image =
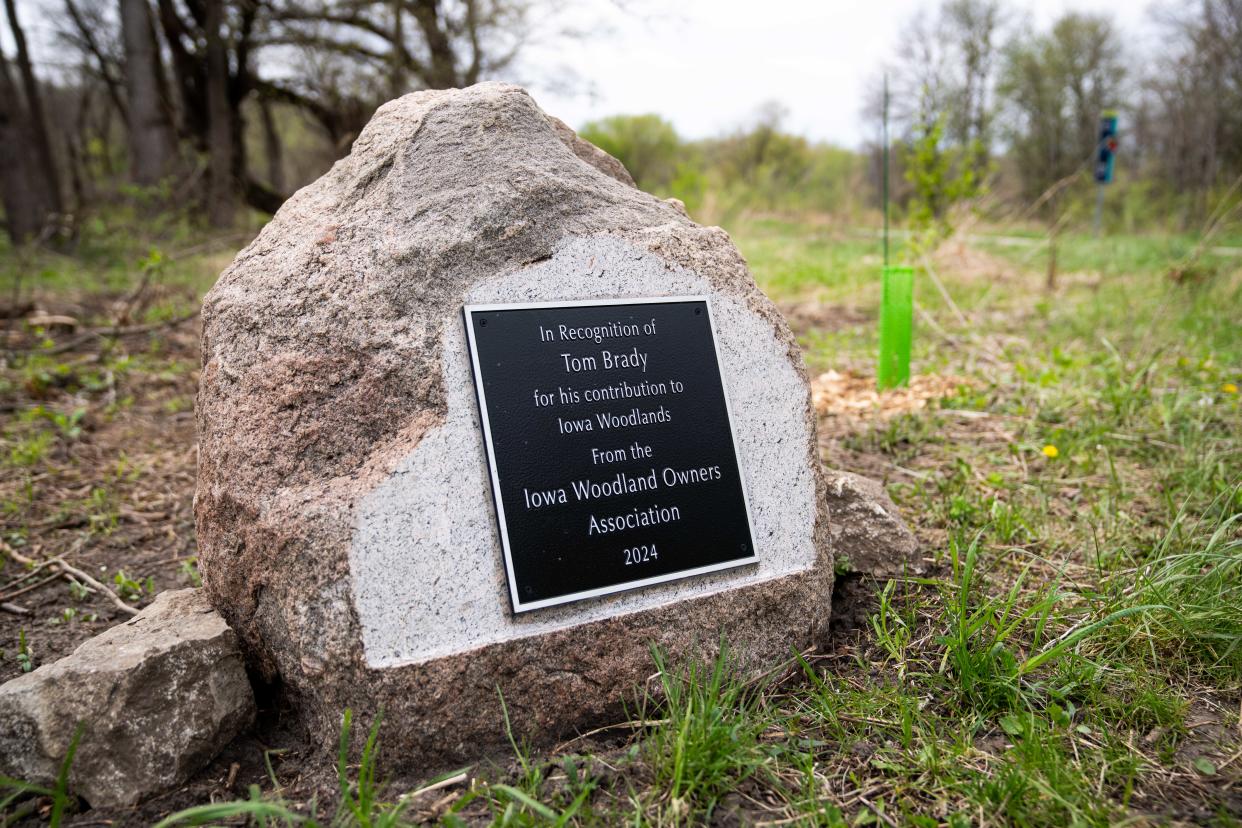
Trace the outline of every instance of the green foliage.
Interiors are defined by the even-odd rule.
[[[34,668],[34,655],[27,639],[26,630],[23,628],[19,630],[18,649],[15,658],[22,672],[31,672]]]
[[[1222,494],[1197,521],[1183,505],[1167,530],[1137,569],[1119,571],[1109,578],[1109,584],[1118,590],[1121,605],[1161,605],[1161,611],[1145,614],[1140,623],[1114,635],[1128,660],[1150,658],[1157,664],[1177,663],[1200,672],[1205,678],[1228,686],[1242,677],[1242,538],[1237,531],[1242,522],[1238,488]]]
[[[33,815],[39,804],[39,798],[50,799],[50,808],[47,813],[47,825],[51,828],[58,828],[77,803],[69,788],[69,775],[84,729],[80,723],[76,728],[60,765],[53,788],[48,788],[10,777],[0,776],[0,816],[6,816],[4,826],[13,825]],[[13,813],[9,815],[9,808],[13,808]]]
[[[887,477],[889,492],[926,541],[928,576],[884,585],[862,630],[836,635],[830,650],[807,654],[795,679],[783,665],[771,665],[779,680],[748,683],[727,656],[671,665],[660,656],[626,743],[584,740],[576,749],[602,752],[544,757],[508,729],[515,761],[463,775],[442,788],[453,800],[437,812],[443,824],[564,825],[744,823],[966,825],[980,821],[1033,826],[1102,825],[1145,820],[1167,769],[1193,780],[1207,814],[1236,778],[1232,754],[1200,747],[1199,701],[1208,692],[1233,693],[1242,671],[1237,435],[1242,429],[1237,367],[1242,361],[1236,321],[1242,304],[1234,257],[1208,249],[1202,283],[1174,285],[1164,274],[1200,241],[1186,236],[1062,237],[1061,262],[1075,276],[1050,295],[1026,269],[1040,242],[1030,232],[978,230],[967,243],[1014,268],[998,280],[940,270],[965,325],[937,290],[920,291],[919,306],[944,332],[922,324],[915,351],[916,373],[963,377],[941,401],[863,426],[833,422],[828,462]],[[765,291],[813,320],[798,327],[813,370],[863,370],[875,358],[876,242],[815,221],[770,216],[731,227]],[[22,440],[43,441],[31,465],[9,464],[5,538],[16,547],[39,530],[22,522],[22,505],[47,495],[35,482],[38,464],[76,464],[106,413],[91,405],[97,364],[78,365],[44,353],[12,367],[19,384],[42,373],[44,391],[76,398],[31,404],[5,424],[5,455]],[[414,822],[424,786],[401,796],[378,780],[379,729],[355,746],[348,714],[337,764],[336,810],[285,801],[275,777],[238,800],[184,811],[167,824],[400,825]],[[744,205],[762,205],[763,180],[798,168],[799,147],[751,135],[710,162],[729,166]],[[64,514],[93,515],[91,529],[107,528],[138,469],[123,460],[63,505]],[[123,370],[164,378],[192,368],[138,355]],[[130,601],[148,595],[152,585],[121,571],[116,584]],[[62,624],[84,617],[62,612]]]
[[[197,556],[183,561],[179,564],[179,573],[184,580],[194,587],[202,587],[202,582],[201,575],[198,568],[197,561]]]
[[[318,819],[316,803],[312,802],[308,813],[301,813],[279,797],[278,793],[264,795],[258,785],[251,785],[248,799],[192,807],[170,815],[157,824],[155,828],[169,828],[173,826],[218,824],[223,821],[247,817],[262,825],[287,826],[302,825],[314,828],[321,825],[336,828],[397,828],[411,824],[404,815],[407,805],[403,799],[393,803],[383,799],[384,785],[375,779],[379,753],[379,732],[381,717],[377,716],[365,740],[355,775],[350,774],[351,735],[353,724],[352,710],[346,709],[343,715],[337,759],[337,774],[339,801],[335,814],[322,824]],[[281,788],[268,762],[270,780],[275,791]]]
[[[582,137],[621,161],[641,188],[655,192],[668,190],[686,162],[684,145],[671,124],[656,114],[630,116],[618,115],[587,123],[579,132]]]
[[[780,111],[768,107],[754,126],[725,137],[698,141],[681,140],[670,124],[656,115],[614,116],[589,123],[580,130],[580,135],[621,160],[641,188],[659,195],[681,199],[693,214],[705,214],[714,221],[756,210],[785,214],[810,210],[827,213],[850,213],[862,208],[859,191],[864,168],[863,159],[854,152],[826,145],[816,145],[780,129]]]
[[[9,464],[18,467],[32,467],[38,465],[44,461],[54,440],[54,436],[51,432],[42,431],[31,434],[18,436],[13,442],[9,450]]]
[[[188,311],[194,299],[213,284],[226,260],[212,250],[215,245],[203,243],[202,230],[195,220],[196,205],[191,201],[176,206],[165,202],[158,211],[148,211],[131,202],[109,204],[107,209],[85,214],[79,223],[71,257],[37,249],[19,256],[11,253],[0,238],[0,293],[13,296],[15,287],[25,291],[75,292],[84,288],[118,294],[132,292],[137,286],[135,277],[169,288],[190,288],[193,294],[178,301],[174,316]]]
[[[669,820],[675,823],[693,811],[702,813],[708,820],[721,797],[759,769],[766,755],[758,739],[769,723],[761,704],[760,688],[749,685],[736,673],[723,640],[714,662],[707,664],[691,661],[679,670],[670,669],[662,653],[653,649],[653,658],[659,673],[661,700],[645,697],[640,707],[642,721],[657,721],[642,743],[642,753],[663,792],[662,802]]]
[[[1085,186],[1096,148],[1098,120],[1103,110],[1117,106],[1124,74],[1120,38],[1112,21],[1105,16],[1068,12],[1056,20],[1049,32],[1014,39],[1006,49],[998,86],[999,93],[1015,115],[1005,131],[1015,169],[1023,185],[1023,196],[1030,204],[1049,188],[1065,177],[1080,173]]]
[[[127,576],[123,569],[114,574],[114,582],[117,586],[117,593],[122,600],[131,602],[141,600],[144,595],[153,596],[155,592],[153,579],[149,577],[142,581],[137,580]]]
[[[950,211],[958,203],[977,197],[982,193],[982,183],[978,174],[979,160],[985,153],[977,140],[963,146],[948,147],[944,139],[945,117],[937,116],[928,122],[919,125],[913,140],[905,149],[905,177],[913,188],[906,215],[915,230],[921,229],[930,234],[932,244],[951,234]]]

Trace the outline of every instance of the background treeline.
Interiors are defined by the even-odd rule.
[[[1242,171],[1242,0],[1185,0],[1151,11],[1158,39],[1135,45],[1108,16],[1068,13],[1042,30],[1003,0],[942,0],[906,22],[894,47],[901,58],[877,70],[861,105],[876,139],[857,151],[815,143],[782,130],[780,104],[763,106],[750,126],[718,138],[690,141],[657,115],[616,116],[585,125],[584,135],[622,160],[645,189],[683,199],[696,214],[718,221],[738,211],[813,212],[857,219],[880,204],[882,76],[890,85],[891,155],[889,186],[899,218],[935,227],[965,206],[995,218],[1040,219],[1054,225],[1088,219],[1099,114],[1113,108],[1121,117],[1121,151],[1107,221],[1128,226],[1196,227],[1238,200]],[[0,187],[7,230],[15,240],[72,240],[90,216],[125,205],[155,215],[201,216],[217,227],[230,227],[254,210],[266,214],[345,152],[378,105],[409,90],[451,87],[509,75],[531,41],[573,36],[561,23],[571,0],[20,0],[3,0],[7,36],[0,51]],[[26,33],[32,19],[44,35],[35,49]]]
[[[3,0],[11,49],[0,49],[0,189],[7,228],[14,239],[49,238],[72,233],[88,213],[121,194],[163,207],[189,206],[218,227],[231,226],[242,206],[270,214],[293,189],[313,178],[344,153],[380,103],[413,90],[464,86],[502,74],[529,40],[548,26],[551,8],[518,0],[20,0]],[[50,32],[36,62],[27,32],[32,19]]]
[[[999,219],[1089,220],[1094,197],[1093,174],[1101,113],[1116,109],[1121,121],[1121,142],[1107,220],[1132,229],[1157,225],[1171,229],[1189,229],[1237,204],[1242,178],[1242,0],[1196,0],[1152,9],[1153,22],[1160,36],[1148,53],[1130,43],[1109,16],[1067,13],[1042,31],[1001,0],[946,0],[907,21],[899,37],[901,59],[877,70],[862,107],[875,139],[857,153],[781,132],[779,105],[764,106],[753,126],[723,138],[681,141],[670,124],[653,115],[610,117],[584,126],[583,135],[624,161],[644,188],[683,199],[691,209],[718,215],[739,209],[855,215],[878,207],[882,183],[881,121],[884,75],[888,75],[891,147],[888,188],[895,207],[909,220],[933,225],[946,222],[955,208],[966,204]]]

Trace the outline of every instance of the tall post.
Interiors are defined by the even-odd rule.
[[[1095,237],[1099,238],[1101,231],[1103,205],[1104,203],[1104,182],[1098,182],[1093,224],[1093,230]]]
[[[882,140],[882,161],[883,245],[882,290],[879,331],[879,355],[877,367],[877,388],[881,390],[908,385],[910,374],[910,360],[912,340],[913,296],[913,269],[909,266],[890,266],[889,243],[889,142],[888,125],[889,95],[887,73],[883,85]]]
[[[1098,237],[1101,231],[1104,196],[1104,188],[1113,181],[1116,151],[1118,146],[1118,113],[1114,110],[1105,110],[1101,115],[1096,152],[1096,159],[1094,177],[1097,184],[1097,195],[1094,219],[1094,233]]]
[[[889,93],[887,71],[883,78],[882,111],[882,198],[883,220],[883,264],[886,268],[889,264],[889,140],[888,131]]]

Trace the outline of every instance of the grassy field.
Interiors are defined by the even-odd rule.
[[[1195,239],[1163,236],[1061,238],[1055,288],[1046,287],[1046,246],[1036,234],[978,229],[926,256],[896,248],[918,266],[915,373],[953,378],[947,395],[918,408],[823,414],[820,434],[828,466],[880,477],[925,546],[928,576],[874,586],[863,624],[840,623],[831,649],[778,665],[761,681],[743,681],[725,656],[713,663],[666,665],[653,653],[658,688],[634,692],[633,721],[547,756],[516,748],[511,761],[477,767],[443,785],[380,784],[373,779],[374,752],[340,758],[340,775],[320,798],[318,822],[366,826],[409,822],[543,824],[995,825],[1242,824],[1242,282],[1242,238],[1224,238],[1189,267]],[[99,241],[84,259],[4,257],[4,296],[33,297],[82,326],[121,325],[86,335],[11,322],[0,393],[6,416],[0,444],[0,515],[6,554],[0,599],[21,604],[30,615],[0,615],[2,679],[54,658],[118,618],[101,597],[54,578],[33,591],[18,557],[75,556],[136,606],[160,589],[193,583],[193,395],[197,357],[193,322],[180,322],[229,253],[170,236],[156,255],[121,241]],[[875,236],[822,223],[755,218],[730,229],[763,288],[784,308],[805,347],[809,370],[867,378],[874,363],[878,246]],[[279,757],[255,776],[247,798],[181,814],[178,825],[251,815],[293,825],[312,813],[313,788],[299,788]],[[203,783],[198,801],[238,796]],[[167,799],[166,813],[196,800]]]

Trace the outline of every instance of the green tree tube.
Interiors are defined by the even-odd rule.
[[[883,289],[880,316],[880,345],[877,375],[877,386],[880,390],[908,385],[910,376],[910,362],[912,338],[913,304],[913,268],[906,266],[884,266],[883,271]]]

